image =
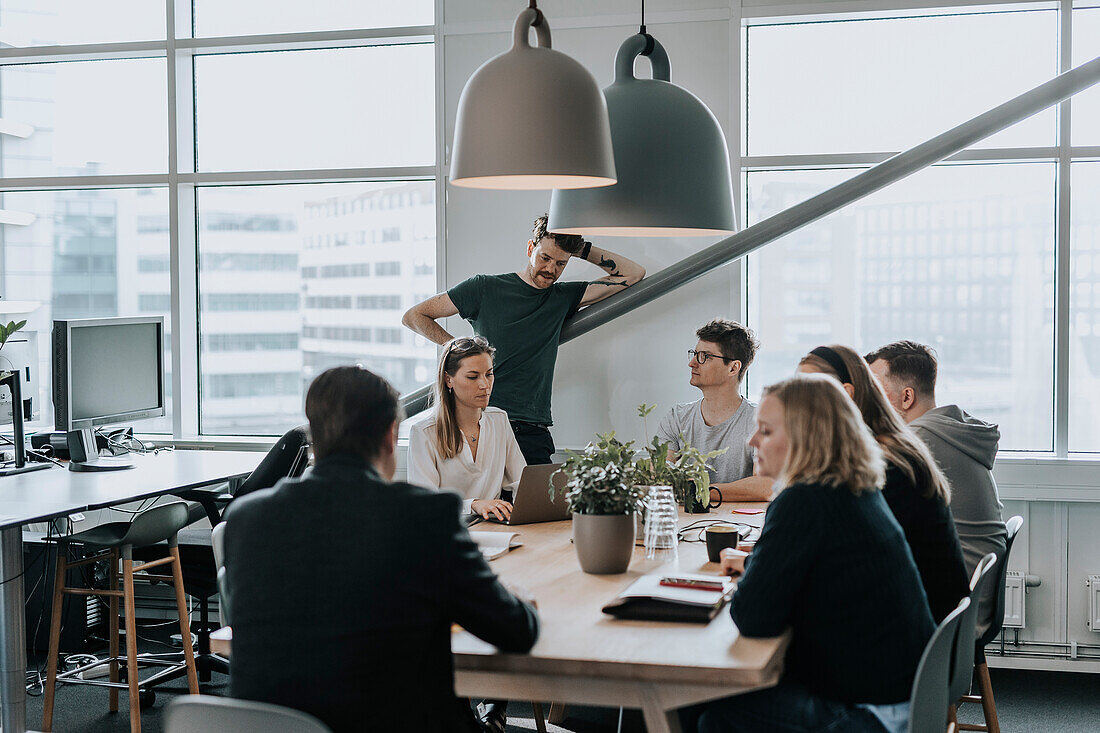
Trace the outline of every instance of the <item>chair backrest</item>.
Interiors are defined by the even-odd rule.
[[[1000,632],[1003,625],[1005,606],[1005,585],[1010,555],[1015,538],[1022,526],[1023,520],[1022,516],[1017,515],[1010,518],[1006,523],[1007,534],[1005,556],[998,569],[997,589],[991,625],[977,643],[983,647],[992,641]]]
[[[221,569],[224,565],[224,549],[226,522],[221,522],[212,528],[211,535],[211,545],[216,568]]]
[[[221,626],[232,626],[229,603],[228,575],[225,567],[218,567],[216,579],[219,597],[219,621]]]
[[[229,625],[228,596],[226,581],[227,574],[224,565],[224,550],[225,534],[227,523],[221,522],[213,527],[211,533],[211,545],[216,571],[216,580],[219,597],[219,621],[222,626]]]
[[[192,695],[178,698],[167,706],[165,716],[167,733],[207,733],[214,730],[223,733],[253,733],[258,730],[267,733],[331,733],[330,729],[310,715],[278,705],[214,696]]]
[[[997,555],[989,552],[976,566],[969,585],[970,591],[969,597],[971,602],[960,620],[954,652],[954,659],[951,670],[950,687],[950,699],[953,703],[970,690],[974,666],[977,618],[980,606],[980,599],[985,598],[989,591],[990,585],[996,578]]]
[[[950,613],[936,629],[927,644],[918,666],[911,692],[908,733],[943,733],[948,726],[948,706],[953,701],[949,696],[949,681],[953,652],[961,619],[971,602],[969,598],[962,598],[955,610]]]
[[[306,466],[305,454],[310,442],[310,438],[308,425],[303,425],[292,429],[283,435],[268,452],[261,462],[233,493],[236,498],[255,491],[272,487],[281,479],[288,476],[293,477],[300,475]]]
[[[135,516],[119,544],[143,547],[172,539],[190,521],[188,507],[184,501],[177,501],[148,509]]]

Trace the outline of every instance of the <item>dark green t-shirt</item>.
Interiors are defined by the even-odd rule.
[[[553,377],[560,334],[564,321],[578,310],[587,282],[560,282],[544,289],[529,285],[516,273],[499,275],[475,275],[447,291],[461,317],[470,322],[476,334],[485,337],[495,349],[495,383],[489,404],[507,412],[510,419],[552,425],[551,398]]]

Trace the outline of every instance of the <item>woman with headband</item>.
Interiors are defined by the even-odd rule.
[[[889,403],[882,389],[862,357],[845,345],[818,346],[800,361],[799,373],[823,373],[837,380],[852,399],[881,448],[887,462],[883,496],[903,530],[920,574],[934,621],[941,622],[969,592],[968,579],[960,543],[948,505],[950,498],[948,483],[925,445],[904,422]]]
[[[408,461],[408,482],[423,486],[456,490],[464,496],[463,510],[485,518],[508,519],[513,505],[501,498],[502,489],[514,489],[526,464],[504,410],[487,406],[494,385],[493,356],[495,351],[483,337],[453,339],[446,344],[439,363],[434,393],[434,409],[428,417],[412,426],[410,431]]]

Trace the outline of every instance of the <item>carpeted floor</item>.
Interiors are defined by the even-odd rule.
[[[1006,733],[1041,731],[1056,731],[1068,733],[1094,733],[1100,730],[1100,675],[1010,670],[991,670],[1002,730]],[[103,688],[65,686],[57,691],[54,730],[63,732],[100,733],[123,733],[129,729],[124,694],[121,701],[122,712],[114,714],[107,713],[107,692]],[[618,710],[577,706],[569,706],[562,727],[548,726],[550,731],[573,731],[577,733],[616,733],[618,720]],[[161,733],[163,708],[177,695],[186,691],[185,680],[177,680],[167,685],[157,695],[153,706],[143,712],[143,732]],[[508,732],[513,733],[535,730],[530,705],[517,702],[511,705]],[[28,698],[28,722],[33,730],[41,724],[42,700],[41,695]],[[645,730],[640,713],[628,709],[623,716],[622,732],[640,732]],[[227,677],[215,674],[210,684],[201,685],[203,694],[224,694]],[[982,722],[980,705],[965,706],[959,715],[962,722]],[[160,647],[143,644],[145,651],[165,651]]]

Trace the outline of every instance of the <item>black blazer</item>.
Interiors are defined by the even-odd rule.
[[[460,520],[461,499],[456,494],[383,481],[365,461],[349,455],[328,456],[298,479],[289,479],[234,501],[226,515],[225,551],[234,639],[230,684],[231,696],[293,707],[317,716],[335,731],[475,731],[469,706],[455,698],[450,640],[451,623],[456,623],[505,652],[523,653],[532,647],[539,633],[536,612],[501,586]]]

